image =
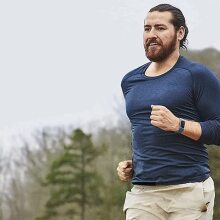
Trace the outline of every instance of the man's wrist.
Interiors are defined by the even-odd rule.
[[[181,118],[179,118],[179,126],[177,131],[174,132],[177,133],[182,134],[184,130],[185,126],[185,120]]]

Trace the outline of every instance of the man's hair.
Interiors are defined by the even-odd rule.
[[[157,11],[161,12],[165,12],[167,11],[171,13],[173,18],[172,17],[171,23],[173,24],[176,31],[182,26],[185,28],[185,34],[183,38],[180,42],[180,47],[184,49],[187,49],[187,45],[186,47],[187,42],[188,28],[185,21],[185,18],[181,10],[169,4],[160,4],[150,9],[149,12]]]

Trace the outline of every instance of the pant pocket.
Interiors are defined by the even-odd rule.
[[[214,205],[215,191],[214,183],[212,178],[210,176],[208,179],[203,182],[202,183],[203,192],[204,200],[204,206],[202,211],[206,212],[208,208],[211,204],[212,207]]]

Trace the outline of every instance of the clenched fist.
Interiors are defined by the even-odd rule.
[[[123,161],[118,164],[117,171],[118,175],[120,180],[126,182],[131,180],[133,172],[132,164],[132,160],[125,160],[127,161]]]
[[[168,131],[177,131],[179,128],[179,118],[174,115],[171,111],[164,106],[158,105],[152,105],[152,110],[150,118],[151,120],[151,124],[163,130]]]

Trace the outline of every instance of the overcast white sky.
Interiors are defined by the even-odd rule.
[[[170,3],[180,8],[185,15],[189,29],[189,48],[200,49],[208,47],[214,47],[220,50],[220,34],[218,22],[219,20],[220,0],[187,0],[183,1],[131,0],[86,0],[82,1],[68,0],[1,0],[0,5],[0,145],[10,133],[24,132],[30,127],[50,124],[54,125],[86,121],[93,118],[100,118],[111,113],[116,100],[122,100],[120,85],[121,78],[130,70],[146,62],[142,45],[143,19],[150,8],[160,3]]]

